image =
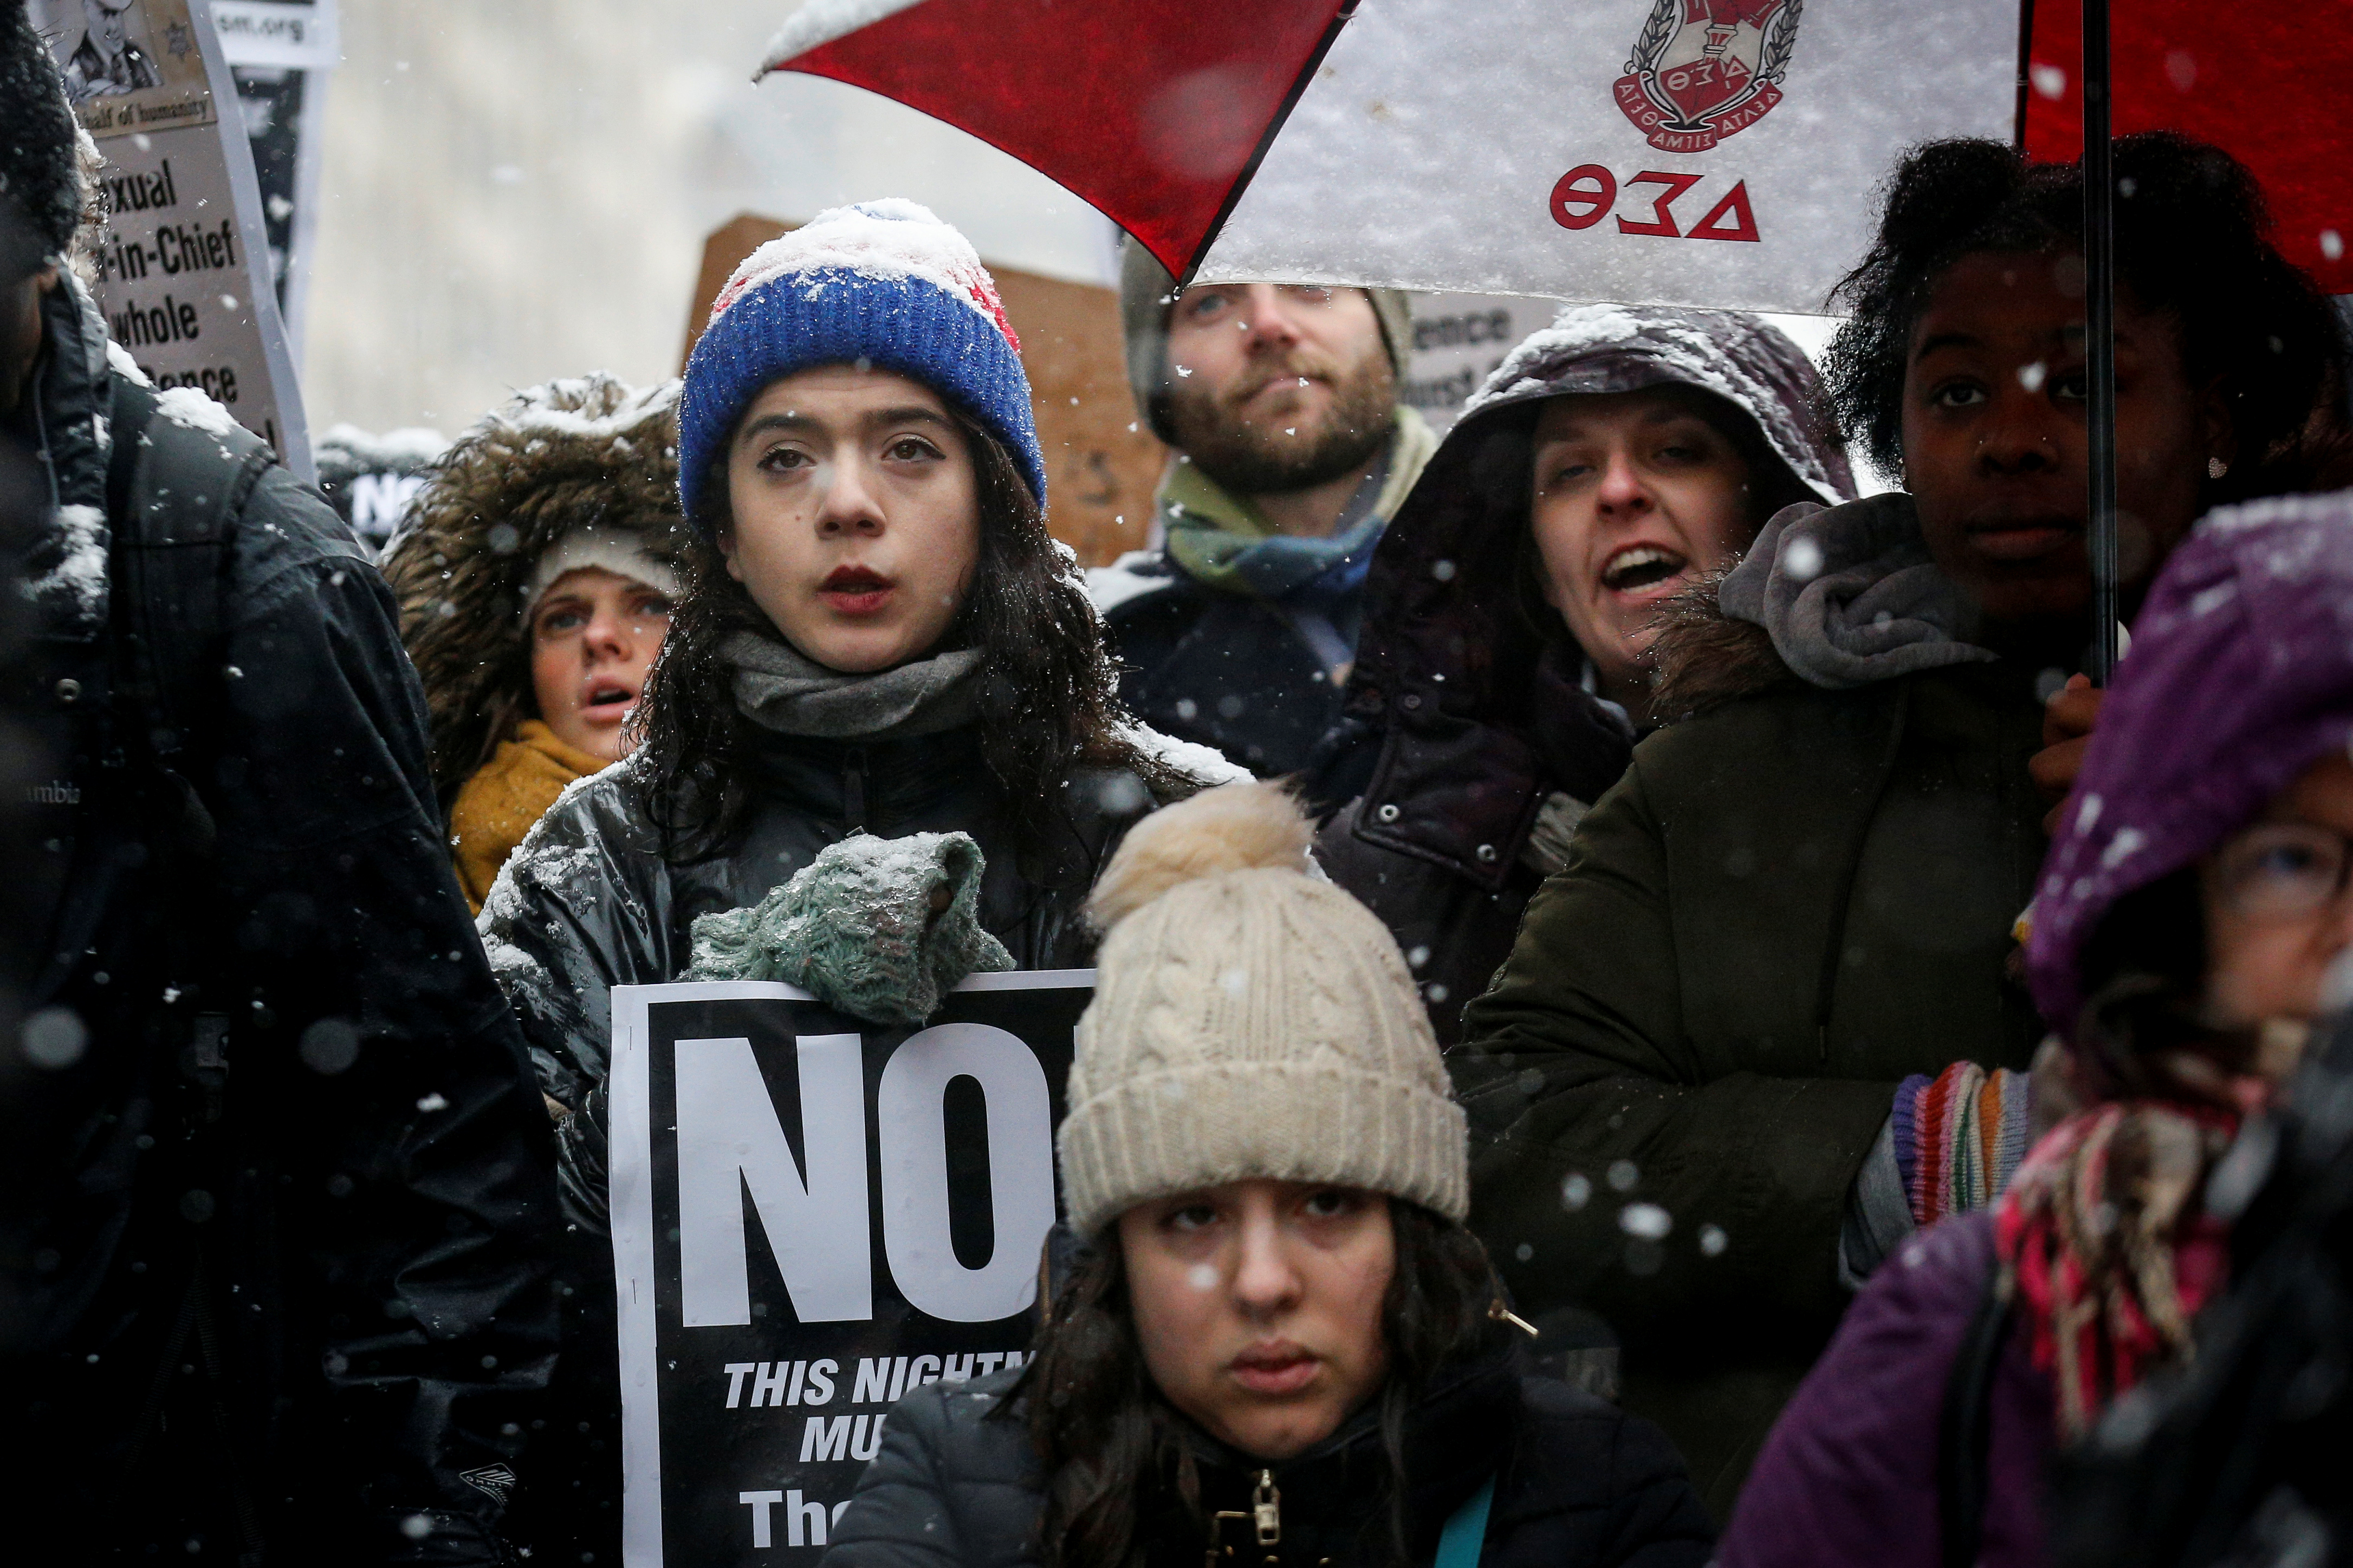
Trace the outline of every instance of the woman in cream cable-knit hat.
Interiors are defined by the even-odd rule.
[[[1482,1245],[1461,1226],[1468,1197],[1464,1124],[1405,961],[1377,918],[1310,868],[1311,826],[1279,785],[1242,783],[1166,809],[1133,827],[1094,893],[1090,911],[1105,929],[1095,999],[1082,1021],[1059,1148],[1069,1221],[1082,1246],[1022,1372],[915,1391],[892,1410],[883,1446],[836,1528],[824,1568],[1196,1568],[1435,1567],[1440,1568],[1677,1568],[1706,1559],[1709,1524],[1672,1450],[1655,1429],[1560,1383],[1521,1376],[1519,1341]]]

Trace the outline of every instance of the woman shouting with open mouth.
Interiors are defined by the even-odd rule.
[[[1357,660],[1311,792],[1326,805],[1343,805],[1317,843],[1326,870],[1386,920],[1411,959],[1441,1045],[1460,1039],[1462,1012],[1509,954],[1522,910],[1546,876],[1562,865],[1577,820],[1624,772],[1635,736],[1653,726],[1651,651],[1658,619],[1672,598],[1732,566],[1776,510],[1796,501],[1837,502],[1853,495],[1847,461],[1811,412],[1820,386],[1802,352],[1774,326],[1746,313],[1608,305],[1575,307],[1515,347],[1471,400],[1383,538],[1372,565]]]

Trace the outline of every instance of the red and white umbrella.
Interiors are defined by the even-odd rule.
[[[961,127],[1036,167],[1108,215],[1182,279],[1323,282],[1802,312],[1821,310],[1829,289],[1862,254],[1875,215],[1875,188],[1911,144],[1956,134],[2013,138],[2038,158],[2084,158],[2094,677],[2104,682],[2114,659],[2116,598],[2109,135],[2172,128],[2234,153],[2265,186],[2284,252],[2333,294],[2353,293],[2353,139],[2344,110],[2353,73],[2353,0],[2217,7],[2199,0],[1945,0],[1936,5],[1877,0],[813,0],[785,25],[761,68],[818,74],[873,89]]]
[[[1951,0],[1932,6],[1873,0],[818,0],[787,21],[762,68],[815,73],[870,89],[959,126],[1035,166],[1107,214],[1182,277],[1265,279],[1806,311],[1860,255],[1876,211],[1873,192],[1905,147],[1937,135],[2020,136],[2034,155],[2071,159],[2081,147],[2080,10],[2072,1]],[[2353,0],[2228,9],[2181,0],[2112,0],[2115,131],[2170,127],[2232,150],[2261,177],[2280,217],[2282,247],[2333,292],[2353,292],[2353,134],[2342,111],[2353,77]]]

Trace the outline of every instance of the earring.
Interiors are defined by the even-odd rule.
[[[2229,464],[2218,457],[2210,457],[2207,465],[2207,475],[2210,479],[2218,480],[2226,476],[2229,470]]]

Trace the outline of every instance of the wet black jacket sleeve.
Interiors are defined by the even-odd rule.
[[[391,594],[325,504],[280,468],[263,476],[237,524],[227,598],[227,696],[208,800],[217,825],[222,928],[250,989],[250,1045],[232,1068],[247,1137],[265,1136],[279,1176],[282,1278],[294,1383],[322,1374],[327,1386],[301,1433],[337,1457],[318,1468],[330,1492],[308,1510],[322,1522],[343,1512],[352,1533],[332,1529],[349,1561],[493,1562],[504,1470],[528,1469],[519,1449],[552,1365],[555,1328],[545,1243],[556,1209],[549,1126],[515,1023],[491,975],[449,868],[427,769],[423,692],[399,643]]]

